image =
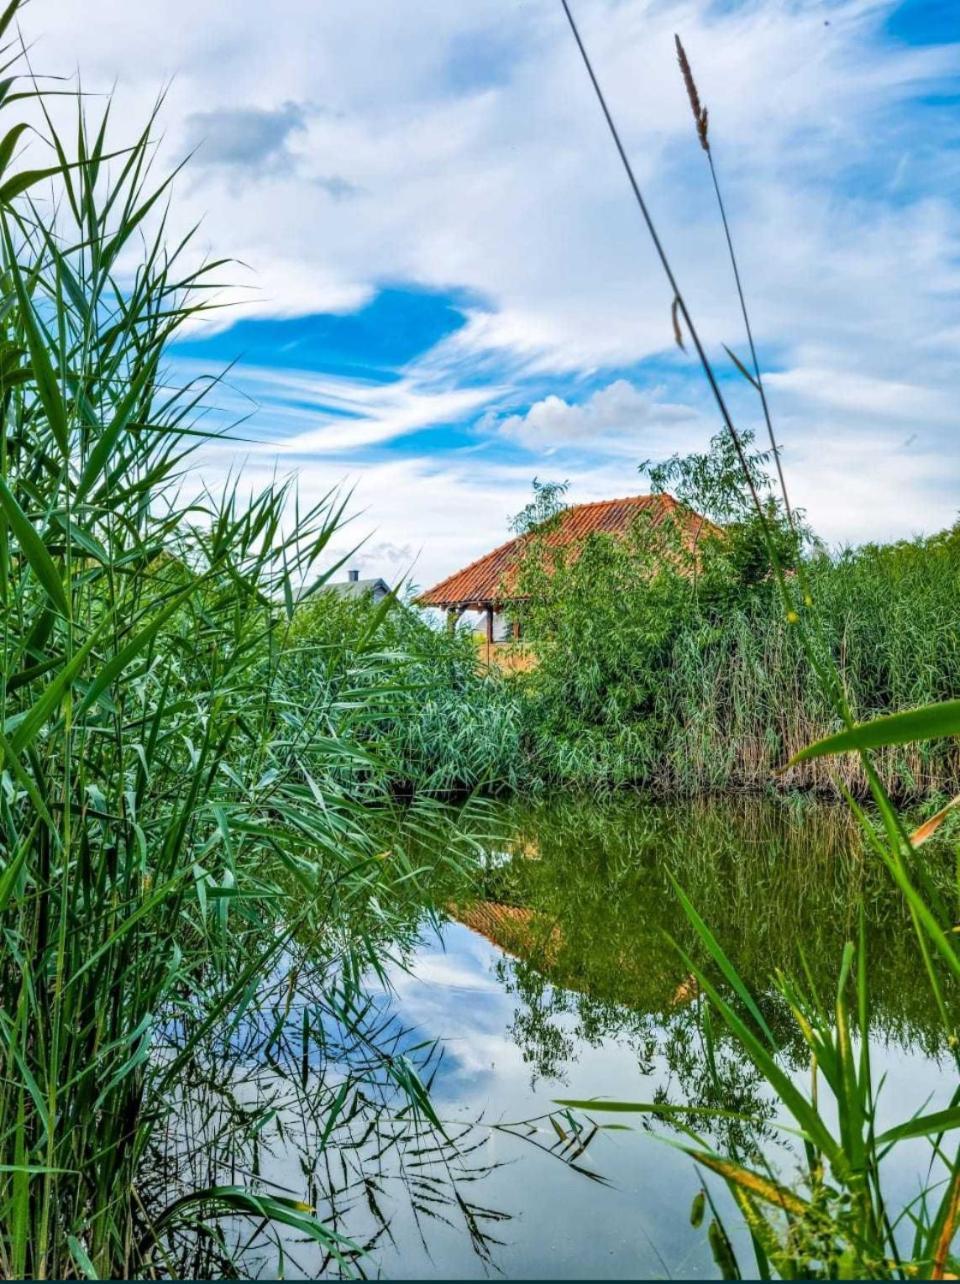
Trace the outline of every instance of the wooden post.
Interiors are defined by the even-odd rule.
[[[494,613],[492,605],[486,608],[486,661],[488,665],[492,662],[493,636],[493,627]]]

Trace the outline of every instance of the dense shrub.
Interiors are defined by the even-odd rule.
[[[828,554],[798,519],[792,527],[765,482],[763,453],[750,454],[765,516],[758,518],[723,437],[706,452],[648,469],[656,486],[671,485],[684,505],[719,522],[691,543],[680,520],[656,525],[641,517],[626,538],[596,533],[577,549],[555,547],[549,537],[556,509],[542,514],[524,556],[517,585],[525,598],[515,608],[539,663],[523,681],[527,779],[598,789],[633,783],[663,791],[695,793],[727,788],[811,787],[835,793],[840,783],[862,794],[867,784],[859,759],[825,760],[776,776],[793,752],[837,726],[834,710],[800,646],[796,615],[785,610],[775,577],[783,573],[809,604],[803,609],[818,620],[826,664],[835,666],[855,717],[864,718],[954,696],[960,688],[960,639],[955,624],[960,598],[960,527],[923,539]],[[878,757],[878,768],[889,792],[904,798],[954,789],[960,764],[954,742],[948,740],[887,750]]]
[[[484,673],[478,665],[476,647],[467,633],[435,628],[409,603],[388,601],[378,606],[368,597],[346,598],[325,590],[309,599],[296,612],[288,645],[287,672],[300,689],[314,692],[318,717],[341,729],[347,724],[367,755],[349,768],[351,787],[363,797],[374,797],[387,790],[405,799],[417,795],[452,797],[480,790],[489,792],[516,789],[520,784],[522,706],[515,683],[497,673]]]

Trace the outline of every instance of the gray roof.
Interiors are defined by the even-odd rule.
[[[375,597],[385,596],[390,592],[390,588],[382,578],[375,578],[341,581],[325,585],[325,591],[332,592],[339,596],[350,597],[361,597],[368,593]]]

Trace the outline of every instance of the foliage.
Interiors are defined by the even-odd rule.
[[[534,646],[538,666],[526,686],[533,766],[547,777],[589,784],[622,784],[642,779],[650,751],[643,722],[654,704],[659,673],[665,664],[692,587],[683,572],[689,561],[677,527],[655,525],[642,513],[626,539],[597,533],[574,550],[535,536],[526,548],[517,579],[517,592],[524,596],[517,608],[525,640]]]
[[[0,267],[4,293],[0,337],[0,921],[5,946],[0,963],[0,1273],[6,1278],[128,1277],[166,1271],[165,1238],[176,1231],[218,1236],[229,1264],[223,1221],[292,1227],[342,1258],[343,1244],[312,1210],[250,1178],[173,1192],[147,1178],[158,1144],[176,1116],[193,1111],[190,1083],[212,1030],[226,1038],[255,1012],[264,979],[293,990],[303,949],[332,965],[348,995],[366,966],[382,969],[394,890],[414,881],[401,834],[383,861],[386,815],[360,805],[345,784],[371,756],[353,731],[384,672],[361,647],[349,652],[351,686],[335,708],[322,688],[296,686],[287,669],[292,605],[336,529],[343,507],[331,494],[289,526],[291,487],[279,484],[244,499],[232,484],[220,496],[201,491],[189,475],[204,439],[203,398],[215,379],[178,387],[165,364],[166,347],[185,323],[202,313],[218,264],[188,267],[185,246],[167,250],[163,211],[170,179],[151,184],[151,124],[108,164],[109,111],[90,128],[80,101],[73,148],[47,125],[57,165],[50,201],[33,200],[0,186]],[[436,1125],[415,1069],[397,1061],[404,1111]],[[348,930],[348,909],[372,906],[359,931]],[[250,1126],[268,1123],[268,1102],[249,1106]],[[376,691],[376,714],[383,715],[391,692]],[[327,662],[344,668],[332,643]]]
[[[795,570],[806,549],[817,546],[812,532],[796,511],[788,514],[783,500],[777,497],[769,470],[774,457],[773,449],[756,449],[752,432],[746,431],[739,436],[739,452],[726,431],[713,436],[706,451],[673,456],[659,463],[643,462],[638,471],[648,476],[653,493],[672,493],[684,507],[709,519],[723,531],[707,529],[706,537],[701,537],[703,565],[699,569],[699,602],[719,609],[734,605],[745,591],[772,580],[774,565],[787,572]]]
[[[532,483],[533,497],[524,508],[511,519],[510,528],[516,535],[525,535],[537,532],[541,533],[547,525],[554,523],[556,519],[567,507],[564,498],[569,488],[569,482],[542,482],[535,478]]]
[[[313,693],[320,722],[329,721],[337,710],[350,712],[352,733],[366,758],[355,763],[341,782],[357,797],[375,798],[388,791],[399,797],[452,797],[479,791],[496,793],[518,787],[522,712],[515,686],[498,673],[484,673],[478,665],[475,645],[467,632],[434,628],[407,602],[385,611],[368,597],[341,597],[324,590],[300,605],[293,620],[283,669],[296,689]]]
[[[960,687],[960,645],[953,621],[960,602],[960,533],[956,530],[888,546],[870,545],[829,557],[793,514],[793,526],[773,499],[766,504],[764,523],[747,509],[750,493],[730,479],[738,461],[717,437],[707,452],[646,467],[657,484],[671,484],[686,508],[727,519],[721,528],[707,527],[691,547],[677,522],[638,522],[627,539],[595,534],[575,553],[534,536],[527,546],[517,586],[529,596],[517,609],[539,665],[526,681],[527,767],[530,777],[600,789],[632,782],[663,793],[697,794],[725,788],[810,787],[835,795],[841,785],[862,796],[869,786],[860,762],[852,757],[839,766],[808,762],[777,774],[802,746],[827,734],[838,725],[833,696],[809,662],[794,610],[784,610],[766,541],[776,539],[778,565],[795,568],[809,600],[816,601],[822,663],[834,667],[854,716],[871,717],[949,696]],[[887,749],[876,762],[886,789],[895,796],[909,798],[950,791],[960,766],[955,741]],[[750,452],[754,486],[765,487],[766,452]]]

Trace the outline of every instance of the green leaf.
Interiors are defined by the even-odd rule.
[[[97,635],[93,634],[45,687],[33,705],[17,718],[15,725],[10,726],[10,742],[15,752],[21,753],[30,745],[53,712],[58,709],[65,695],[77,678],[97,639]]]
[[[701,1225],[704,1217],[706,1197],[705,1191],[701,1188],[695,1196],[691,1206],[690,1215],[690,1223],[692,1227],[697,1228]]]
[[[125,646],[105,663],[88,687],[77,708],[75,715],[78,719],[107,689],[156,635],[163,626],[181,606],[186,597],[195,591],[195,585],[190,585],[178,595],[162,610]]]
[[[73,1234],[67,1236],[71,1255],[84,1277],[91,1280],[99,1280],[100,1278],[84,1247]]]
[[[789,765],[828,755],[960,735],[960,700],[951,700],[921,707],[917,709],[877,718],[823,739],[799,751],[790,761]]]
[[[23,510],[4,479],[0,476],[0,504],[23,553],[56,609],[65,617],[69,615],[69,607],[63,584],[57,569],[36,529]]]
[[[127,429],[142,398],[147,384],[155,372],[155,362],[151,360],[143,365],[118,406],[112,422],[104,428],[88,458],[77,488],[77,500],[82,500],[97,481],[115,452],[116,445],[122,433]]]
[[[960,1107],[951,1107],[925,1115],[917,1116],[880,1134],[876,1139],[878,1145],[894,1143],[908,1139],[942,1133],[960,1127]]]
[[[746,368],[737,356],[728,346],[724,344],[724,349],[738,370],[743,376],[759,392],[760,387],[755,378]]]
[[[5,33],[10,24],[20,7],[22,0],[10,0],[0,16],[0,38]]]
[[[0,143],[0,175],[6,169],[10,161],[17,142],[22,135],[29,127],[26,123],[19,123],[9,130]]]
[[[69,453],[69,430],[67,413],[56,374],[49,355],[49,348],[38,321],[21,272],[15,262],[9,232],[6,237],[8,254],[11,260],[11,271],[18,299],[31,364],[36,382],[38,395],[55,438],[65,459]],[[0,206],[4,202],[7,183],[0,187]]]
[[[771,1047],[776,1048],[777,1042],[751,994],[712,932],[699,914],[674,876],[669,874],[672,883],[686,915],[706,948],[724,976],[763,1033]]]
[[[59,834],[43,799],[40,795],[35,783],[24,767],[19,757],[1,730],[0,733],[0,761],[9,768],[14,778],[26,792],[38,814],[52,834],[59,840]]]

